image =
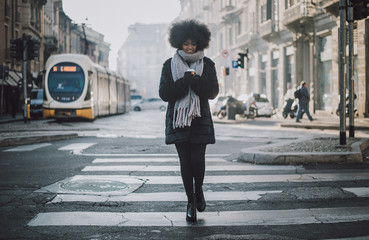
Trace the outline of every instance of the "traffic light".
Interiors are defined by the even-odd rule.
[[[34,59],[38,59],[39,55],[39,51],[40,45],[39,41],[35,39],[27,39],[28,49],[28,58],[29,60]]]
[[[11,39],[10,42],[11,43],[10,50],[10,55],[11,57],[16,59],[17,60],[22,60],[23,58],[23,40],[22,38],[18,38],[16,39]]]
[[[368,17],[369,15],[369,0],[351,0],[350,3],[353,7],[353,16],[354,20],[360,20]]]
[[[247,55],[246,53],[238,53],[240,57],[237,59],[238,65],[238,67],[243,68],[244,68],[244,57],[248,56]]]

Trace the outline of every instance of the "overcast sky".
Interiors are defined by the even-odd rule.
[[[118,50],[122,46],[128,35],[128,27],[133,24],[138,23],[144,23],[148,24],[153,23],[169,23],[175,19],[179,14],[180,10],[180,4],[179,0],[63,0],[63,8],[65,13],[76,23],[81,23],[85,22],[90,27],[105,36],[105,41],[111,44],[111,48],[109,60],[111,70],[116,70],[116,62]]]

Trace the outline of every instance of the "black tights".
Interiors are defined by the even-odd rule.
[[[194,198],[193,179],[195,180],[195,191],[202,187],[205,173],[205,158],[206,144],[179,143],[180,144],[175,144],[179,156],[180,162],[181,174],[186,193],[189,202],[193,202]]]

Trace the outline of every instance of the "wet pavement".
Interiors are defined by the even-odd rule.
[[[321,138],[302,137],[297,140],[283,141],[269,145],[264,145],[252,148],[245,148],[240,150],[237,157],[240,162],[249,162],[257,164],[294,164],[317,163],[338,163],[361,162],[366,160],[365,150],[369,148],[369,118],[356,118],[354,123],[355,131],[355,138],[350,138],[347,132],[346,145],[340,145],[338,138],[331,137]],[[86,122],[83,126],[74,127],[67,124],[55,125],[45,124],[35,121],[29,121],[25,124],[23,117],[19,115],[14,118],[5,114],[0,121],[0,146],[11,146],[31,144],[62,140],[72,139],[81,136],[81,131],[87,132],[100,130],[90,122]],[[339,131],[339,117],[331,114],[321,113],[312,116],[316,119],[313,122],[303,118],[299,124],[292,119],[285,119],[278,114],[273,116],[273,120],[277,122],[280,128],[286,128],[329,130],[335,130]],[[215,124],[248,124],[252,121],[257,121],[258,118],[251,120],[237,117],[236,120],[221,119],[213,118]],[[346,124],[348,129],[349,122],[347,118]]]

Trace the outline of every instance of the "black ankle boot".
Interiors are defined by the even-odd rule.
[[[199,188],[196,192],[196,203],[197,209],[199,212],[203,212],[204,211],[206,207],[206,203],[205,201],[203,192],[202,188]]]
[[[189,222],[196,222],[197,220],[195,204],[194,202],[189,202],[187,206],[186,216],[186,220]]]

